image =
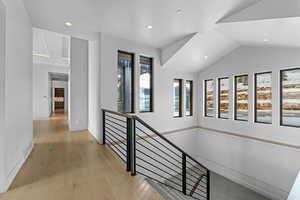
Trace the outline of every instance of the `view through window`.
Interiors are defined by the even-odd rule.
[[[176,117],[181,117],[182,115],[182,80],[180,79],[174,79],[173,86],[173,116]]]
[[[226,78],[220,78],[219,81],[219,100],[219,110],[218,112],[219,118],[228,119],[229,117],[229,79],[228,77]]]
[[[118,79],[117,85],[118,91],[117,104],[118,110],[119,112],[128,113],[133,113],[134,111],[134,102],[133,104],[134,98],[133,80],[134,75],[134,71],[133,67],[134,63],[134,55],[126,52],[118,51],[118,73],[117,75]]]
[[[255,74],[255,122],[272,124],[272,75],[271,71],[266,73],[259,73]]]
[[[193,115],[192,110],[193,112],[193,81],[191,81],[187,80],[185,84],[185,91],[186,95],[185,102],[186,116],[191,116]]]
[[[213,80],[205,80],[205,116],[209,117],[213,117],[214,115],[214,84]]]
[[[248,75],[244,75],[240,76],[236,76],[235,79],[235,120],[248,121]]]
[[[152,92],[153,88],[152,73],[152,58],[144,57],[145,56],[140,56],[140,101],[140,112],[152,112],[153,108],[152,101],[153,103]]]
[[[281,71],[281,125],[300,127],[300,68],[296,69],[286,70]]]

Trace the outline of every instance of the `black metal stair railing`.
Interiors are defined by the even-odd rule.
[[[196,160],[184,151],[137,116],[120,113],[104,109],[102,109],[103,113],[103,144],[108,144],[111,149],[126,163],[126,170],[130,172],[133,176],[137,174],[142,175],[159,183],[182,193],[194,199],[203,200],[210,200],[210,171]]]

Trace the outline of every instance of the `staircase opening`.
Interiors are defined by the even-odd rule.
[[[228,199],[237,200],[269,200],[261,195],[216,173],[211,170],[185,151],[183,147],[179,147],[165,136],[157,131],[138,116],[121,113],[109,110],[103,109],[103,144],[107,145],[121,160],[124,164],[125,170],[133,176],[139,175],[144,177],[166,200],[220,200]]]

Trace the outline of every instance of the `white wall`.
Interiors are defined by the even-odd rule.
[[[68,74],[70,70],[70,68],[68,67],[53,65],[38,63],[34,63],[33,68],[33,114],[34,118],[39,118],[48,117],[51,113],[51,106],[49,106],[51,101],[51,95],[49,91],[49,74],[50,72],[59,73],[64,73]]]
[[[70,104],[69,111],[69,129],[72,131],[76,131],[88,129],[88,42],[89,41],[75,38],[71,37],[71,57],[70,82],[70,88],[69,86],[70,91],[69,106]]]
[[[197,93],[197,76],[193,74],[172,71],[172,70],[163,68],[160,63],[160,51],[157,49],[138,44],[125,40],[102,34],[101,35],[100,63],[101,69],[100,87],[101,97],[101,107],[117,111],[117,70],[118,50],[130,52],[135,54],[135,91],[136,95],[135,100],[135,110],[138,116],[139,116],[159,131],[167,131],[176,129],[185,128],[197,125],[197,112],[194,112],[194,116],[190,117],[173,118],[172,108],[173,106],[173,79],[178,78],[189,80],[194,80],[194,111],[197,111]],[[154,82],[154,113],[138,113],[139,105],[139,66],[139,55],[149,56],[154,58],[154,76],[153,74]]]
[[[5,150],[4,146],[5,142],[4,141],[5,137],[4,133],[5,133],[4,125],[5,113],[5,61],[5,27],[5,8],[3,2],[0,0],[0,192],[3,191],[3,186],[5,183],[5,162],[4,164]]]
[[[130,41],[99,33],[99,40],[92,41],[89,45],[89,61],[90,59],[89,68],[89,130],[97,139],[101,144],[102,140],[102,120],[100,107],[117,111],[117,70],[118,50],[130,52],[135,54],[135,90],[136,94],[135,101],[135,110],[137,115],[139,116],[159,131],[167,131],[195,126],[197,125],[197,83],[197,75],[188,73],[176,72],[162,67],[160,63],[160,51],[154,48],[139,44]],[[139,113],[138,108],[139,110],[139,81],[138,77],[139,71],[139,55],[149,56],[154,58],[154,112],[150,113]],[[173,104],[173,78],[180,78],[194,81],[194,116],[190,117],[173,118],[172,108]]]
[[[0,163],[4,163],[4,177],[0,177],[2,181],[2,185],[0,185],[0,191],[5,191],[8,187],[25,160],[32,147],[32,134],[33,130],[32,125],[32,27],[28,16],[23,4],[23,0],[3,0],[3,2],[6,7],[6,45],[5,50],[6,52],[5,80],[5,131],[1,133],[2,137],[1,139],[4,143],[4,155],[0,153]]]
[[[51,87],[53,90],[52,94],[54,98],[55,94],[55,88],[64,88],[64,112],[68,112],[68,100],[69,102],[68,97],[68,81],[52,81],[52,87]],[[52,110],[56,109],[55,108],[54,105],[54,101],[53,103],[53,107]],[[53,102],[53,97],[52,100]]]
[[[101,123],[100,119],[101,114],[100,109],[101,109],[100,94],[100,62],[99,64],[100,56],[100,41],[98,40],[92,40],[94,41],[89,41],[89,59],[88,80],[88,97],[89,105],[88,103],[89,111],[89,119],[88,128],[91,134],[99,141],[100,141],[100,137]]]
[[[254,137],[288,144],[300,146],[300,129],[288,127],[281,127],[279,121],[279,89],[279,70],[300,66],[300,50],[291,48],[263,47],[240,47],[233,52],[222,59],[199,74],[199,93],[201,96],[199,99],[199,123],[201,126],[230,132],[246,136]],[[199,139],[198,151],[203,157],[213,161],[216,165],[233,173],[236,172],[241,175],[240,179],[255,187],[259,187],[262,183],[267,189],[265,191],[271,195],[279,197],[286,196],[290,189],[297,172],[300,168],[300,164],[299,159],[294,159],[300,156],[300,150],[268,144],[246,139],[240,139],[230,140],[231,136],[220,134],[216,134],[205,140]],[[231,119],[227,120],[221,119],[204,117],[203,108],[204,103],[202,98],[203,92],[203,83],[205,79],[215,79],[227,76],[231,76],[230,111]],[[273,97],[272,101],[273,107],[273,125],[253,123],[254,119],[254,100],[253,96],[254,86],[254,73],[272,71],[273,78],[272,89]],[[233,89],[233,75],[240,75],[243,74],[249,74],[249,122],[236,121],[232,120],[233,116]],[[206,143],[217,148],[203,149],[201,149]],[[257,182],[252,182],[248,180],[257,180]],[[215,105],[217,105],[216,98],[215,99]],[[199,134],[199,138],[204,137]],[[250,179],[244,178],[249,176]]]
[[[290,194],[289,195],[288,200],[295,200],[300,199],[300,171],[297,177],[297,179],[296,179]]]

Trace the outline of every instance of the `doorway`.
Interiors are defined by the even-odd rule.
[[[60,113],[68,114],[69,98],[68,99],[69,92],[69,85],[68,83],[69,79],[68,77],[69,75],[65,73],[60,73],[52,72],[50,73],[49,74],[49,96],[51,96],[51,100],[49,102],[49,106],[51,110],[51,114]]]
[[[64,108],[65,102],[64,94],[65,92],[64,88],[53,88],[55,89],[54,92],[54,112],[64,111],[65,107]]]

